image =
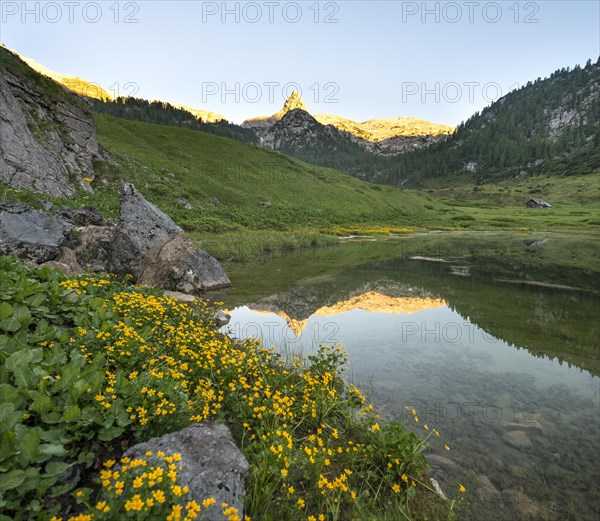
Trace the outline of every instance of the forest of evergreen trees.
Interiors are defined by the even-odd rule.
[[[187,110],[177,108],[165,102],[155,101],[151,102],[143,99],[130,97],[120,97],[112,101],[102,101],[94,99],[91,107],[94,112],[105,114],[125,119],[157,124],[181,127],[210,133],[225,137],[231,138],[251,144],[256,144],[258,140],[254,130],[246,129],[226,121],[222,121],[215,123],[204,123]]]
[[[600,59],[593,65],[589,59],[585,67],[564,68],[556,71],[549,78],[536,80],[510,93],[460,125],[454,134],[447,139],[427,148],[393,157],[374,155],[348,139],[341,139],[331,143],[331,137],[324,133],[323,144],[300,147],[283,147],[278,150],[308,162],[339,169],[367,181],[408,186],[422,186],[430,184],[449,184],[478,183],[517,176],[521,174],[579,175],[600,171]],[[553,134],[549,125],[552,119],[567,113],[576,113],[572,123]]]
[[[421,185],[434,178],[469,178],[475,182],[515,176],[524,170],[529,175],[544,173],[562,175],[585,174],[600,170],[600,58],[594,65],[589,60],[585,66],[558,70],[545,80],[538,79],[507,95],[462,123],[449,139],[426,149],[398,156],[395,166],[378,181],[396,183],[406,179],[412,185]],[[554,135],[550,129],[550,120],[569,111],[576,114],[572,124],[565,126],[563,131]]]

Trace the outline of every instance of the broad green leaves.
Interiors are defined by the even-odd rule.
[[[57,485],[57,478],[76,461],[91,466],[93,451],[81,442],[91,443],[101,431],[106,440],[122,433],[127,422],[118,427],[106,429],[104,425],[109,416],[111,426],[115,420],[111,413],[106,414],[93,398],[105,382],[104,368],[89,363],[76,345],[70,345],[76,335],[73,324],[90,327],[93,315],[98,315],[104,299],[93,297],[93,313],[87,305],[92,298],[78,295],[60,286],[61,275],[46,268],[36,269],[0,256],[0,375],[0,510],[14,520],[36,519],[50,497],[67,492],[72,485]]]

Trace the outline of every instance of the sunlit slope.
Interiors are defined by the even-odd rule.
[[[144,194],[190,229],[218,231],[218,221],[224,225],[254,227],[320,226],[329,224],[384,223],[398,227],[417,225],[426,222],[428,213],[423,204],[441,210],[443,205],[430,200],[429,196],[405,192],[395,187],[372,185],[333,170],[309,165],[277,153],[206,133],[119,119],[106,116],[95,116],[99,143],[119,159],[118,167],[104,166],[102,174],[113,194],[120,180],[127,178],[137,184]]]

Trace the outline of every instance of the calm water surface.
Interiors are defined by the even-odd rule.
[[[307,354],[321,343],[346,345],[349,357],[349,379],[368,394],[387,420],[409,420],[409,427],[425,433],[424,424],[437,428],[443,435],[433,442],[428,456],[435,479],[452,495],[460,482],[469,488],[462,519],[556,519],[597,520],[600,515],[600,360],[599,355],[600,313],[599,240],[548,235],[524,236],[489,234],[430,234],[391,241],[348,242],[332,249],[300,252],[226,267],[234,286],[221,296],[232,313],[232,322],[226,329],[239,338],[254,336],[287,352]],[[405,406],[418,410],[419,425],[407,417]]]

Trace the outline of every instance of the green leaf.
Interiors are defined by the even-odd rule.
[[[45,468],[45,472],[44,477],[58,476],[58,475],[62,474],[65,470],[71,466],[69,463],[59,462],[53,462],[48,462]]]
[[[24,435],[20,441],[20,450],[21,448],[20,461],[21,465],[25,466],[32,462],[39,452],[39,448],[42,428],[36,427],[31,429]]]
[[[53,403],[50,397],[44,394],[40,394],[36,395],[34,399],[29,408],[32,411],[40,415],[42,415],[51,410]]]
[[[10,402],[16,405],[20,398],[18,390],[10,384],[5,383],[0,385],[0,402],[5,403]]]
[[[85,379],[81,379],[74,383],[69,392],[69,396],[72,401],[76,402],[83,393],[90,391],[90,384]]]
[[[117,425],[122,426],[126,426],[133,422],[130,418],[130,414],[125,411],[121,410],[117,415],[116,422],[117,420]]]
[[[23,324],[31,319],[31,315],[30,311],[28,307],[21,304],[15,304],[13,311],[13,315]]]
[[[78,301],[79,299],[79,295],[74,292],[72,292],[65,295],[64,300],[69,303],[74,303]]]
[[[116,438],[121,435],[124,431],[124,427],[117,427],[116,426],[109,428],[105,429],[101,429],[97,438],[102,441],[110,441]]]
[[[12,467],[12,456],[14,455],[15,437],[13,432],[4,432],[0,438],[0,461],[9,460]]]
[[[29,366],[20,366],[15,368],[13,372],[15,377],[15,382],[19,388],[33,389],[36,386],[37,380],[32,370]]]
[[[68,452],[63,445],[58,444],[54,443],[47,443],[45,444],[40,444],[39,449],[40,453],[47,456],[62,457],[67,456]]]
[[[14,426],[18,423],[22,421],[22,412],[16,409],[14,404],[9,402],[0,404],[0,417],[2,421],[2,429],[7,431],[12,430]]]
[[[61,418],[61,421],[69,422],[73,422],[76,421],[80,414],[81,410],[77,405],[73,405],[66,408]]]
[[[21,323],[16,317],[12,316],[1,321],[0,322],[0,329],[7,332],[14,332],[21,328]]]
[[[13,489],[19,487],[24,481],[26,476],[25,471],[21,470],[13,470],[7,473],[0,474],[0,486],[4,491]]]
[[[2,321],[9,317],[13,315],[13,309],[11,305],[9,303],[5,302],[1,302],[0,305],[0,321]]]
[[[14,372],[14,369],[21,366],[29,364],[33,357],[32,352],[30,348],[26,348],[18,351],[10,355],[7,359],[5,363],[6,367],[9,371]]]
[[[42,413],[41,417],[43,422],[50,424],[59,423],[61,415],[58,411],[47,411],[44,413]]]
[[[82,357],[80,361],[79,357],[78,359],[73,360],[66,366],[61,374],[61,378],[58,387],[63,390],[69,389],[73,383],[77,380],[80,374],[83,364],[81,360],[86,361]]]
[[[46,300],[46,296],[45,294],[40,292],[33,295],[29,297],[26,301],[31,307],[37,308],[43,304]]]

